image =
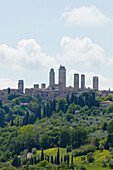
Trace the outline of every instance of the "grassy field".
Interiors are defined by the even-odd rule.
[[[103,151],[98,150],[94,152],[94,156],[95,160],[93,163],[88,163],[87,158],[87,156],[80,156],[74,157],[73,162],[74,160],[74,164],[79,167],[80,166],[83,164],[84,164],[87,170],[108,170],[110,169],[109,164],[110,163],[106,163],[107,166],[105,167],[103,167],[102,161],[105,160],[103,161],[107,161],[106,157],[111,157],[110,161],[111,160],[113,160],[112,155],[109,154],[111,153],[107,150],[103,150]],[[54,157],[58,154],[57,153],[58,148],[52,148],[50,149],[44,150],[44,154],[49,156],[53,155]],[[66,149],[64,148],[59,148],[60,150],[60,156],[64,157],[64,155],[68,154],[66,153]],[[41,150],[39,150],[38,149],[37,154],[40,154],[41,156]],[[85,157],[85,162],[81,160],[81,157]],[[67,153],[70,155],[70,159],[72,155],[72,152]]]

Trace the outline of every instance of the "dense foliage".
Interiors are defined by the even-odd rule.
[[[66,166],[72,166],[69,161],[73,162],[73,155],[70,159],[70,155],[64,155],[60,157],[59,149],[55,157],[53,155],[44,157],[43,150],[56,147],[66,148],[68,153],[72,151],[74,156],[78,156],[87,155],[87,159],[89,160],[89,163],[94,161],[93,153],[96,149],[99,150],[108,149],[113,146],[113,121],[110,120],[113,119],[113,105],[106,109],[100,110],[99,105],[99,100],[103,99],[96,98],[94,92],[86,92],[77,97],[73,93],[70,99],[68,95],[66,99],[62,98],[45,103],[39,95],[35,98],[27,95],[14,94],[10,94],[7,96],[8,102],[4,103],[1,99],[0,102],[0,157],[1,167],[4,167],[6,163],[10,160],[12,166],[18,167],[23,165],[26,169],[32,165],[36,168],[33,164],[37,164],[37,166],[53,166],[47,163],[49,162],[53,163],[59,166],[66,162]],[[36,150],[42,149],[41,157],[36,155]],[[27,155],[30,151],[33,155],[28,162]],[[109,95],[109,100],[113,100],[112,99]]]

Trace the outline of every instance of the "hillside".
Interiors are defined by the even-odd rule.
[[[50,101],[46,104],[39,95],[35,98],[27,95],[11,94],[7,96],[8,103],[3,103],[0,99],[0,163],[0,167],[4,169],[7,167],[13,169],[21,167],[25,169],[30,169],[35,169],[44,165],[46,166],[48,163],[52,161],[52,165],[47,165],[52,168],[59,167],[71,169],[75,168],[77,169],[81,168],[92,169],[106,169],[112,168],[113,164],[112,158],[113,148],[113,139],[112,135],[113,127],[113,107],[112,105],[105,109],[100,110],[99,105],[99,101],[108,100],[108,99],[112,100],[112,96],[105,97],[100,99],[95,97],[95,92],[91,92],[87,93],[83,93],[81,96],[77,97],[72,94],[70,99],[68,95],[66,99],[61,98],[61,99]],[[41,158],[42,148],[46,154],[46,159],[44,156],[44,160]],[[60,163],[58,163],[58,157],[55,158],[59,149],[60,155],[59,159]],[[31,155],[29,159],[27,158],[28,153]],[[73,156],[73,162],[72,159],[72,154]]]

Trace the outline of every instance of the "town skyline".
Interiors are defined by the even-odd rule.
[[[18,83],[16,84],[16,88],[12,88],[8,86],[6,86],[8,87],[3,89],[15,89],[15,90],[17,89],[21,91],[22,93],[26,90],[25,89],[29,88],[42,89],[53,90],[57,89],[74,88],[75,90],[75,92],[81,91],[94,90],[98,91],[99,89],[99,77],[95,75],[95,76],[92,77],[92,81],[91,82],[92,86],[90,87],[88,86],[87,88],[86,83],[86,79],[87,79],[85,74],[81,73],[83,74],[75,73],[73,75],[73,85],[67,85],[67,80],[66,82],[67,78],[68,78],[66,73],[67,73],[65,66],[61,65],[60,66],[58,69],[58,79],[57,83],[55,78],[56,76],[56,72],[55,74],[54,68],[51,68],[48,75],[48,83],[47,83],[43,81],[40,83],[38,82],[34,83],[30,86],[26,87],[25,85],[25,81],[24,79],[22,80],[18,80]]]

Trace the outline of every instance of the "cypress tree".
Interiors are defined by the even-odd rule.
[[[8,94],[10,94],[10,88],[8,88]]]
[[[67,95],[66,100],[69,106],[69,95]]]
[[[67,158],[66,159],[66,155],[64,155],[64,162],[66,162]]]
[[[26,125],[29,124],[29,111],[27,109],[26,120]]]
[[[67,163],[69,166],[69,153],[67,156]]]
[[[36,120],[38,118],[39,114],[39,107],[37,107],[35,111],[35,116],[34,120]]]
[[[17,128],[19,125],[19,119],[18,117],[17,124]]]
[[[70,99],[70,103],[73,103],[74,101],[74,96],[73,92]]]
[[[53,111],[56,111],[56,100],[54,98],[52,105],[53,103]]]
[[[41,161],[45,160],[44,159],[44,153],[42,148],[41,157]]]
[[[34,164],[37,164],[36,154],[34,157]]]
[[[49,103],[47,103],[46,108],[46,113],[47,117],[50,117],[49,111],[50,107],[49,108]]]
[[[53,165],[53,155],[51,155],[51,162]]]
[[[0,98],[0,108],[2,108],[2,100]]]
[[[61,164],[63,161],[63,159],[61,155]]]
[[[39,164],[40,160],[38,156],[38,161],[37,161]]]
[[[72,153],[71,162],[73,165],[73,155]]]
[[[55,164],[57,164],[56,157],[55,155]]]
[[[33,156],[31,156],[30,163],[32,166],[33,164]]]
[[[52,116],[53,106],[52,101],[50,101],[50,105],[49,112],[49,116]]]
[[[39,106],[39,119],[41,119],[41,106]]]
[[[47,116],[46,115],[45,109],[45,105],[44,104],[43,111],[43,117]]]
[[[61,164],[60,163],[60,158],[59,149],[58,147],[57,156],[57,165]]]
[[[49,163],[49,157],[48,155],[47,160]]]

